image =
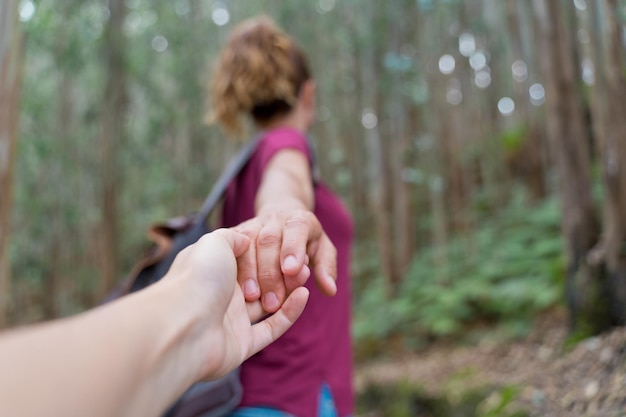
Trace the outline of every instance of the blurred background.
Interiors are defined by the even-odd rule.
[[[626,322],[626,143],[624,41],[625,0],[312,0],[308,1],[126,0],[2,0],[0,30],[0,105],[0,327],[69,315],[96,305],[122,279],[148,244],[144,233],[151,223],[197,209],[235,148],[217,128],[205,125],[205,95],[211,62],[228,33],[240,20],[262,13],[273,17],[308,53],[318,87],[318,109],[313,135],[322,176],[343,198],[355,217],[357,234],[353,265],[355,353],[359,362],[395,352],[414,352],[439,340],[474,341],[489,337],[499,341],[526,336],[538,315],[566,309],[568,334],[587,336]]]

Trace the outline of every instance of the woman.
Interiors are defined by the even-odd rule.
[[[337,197],[322,183],[312,176],[314,161],[306,135],[315,117],[315,84],[311,77],[306,58],[298,46],[265,16],[244,21],[234,30],[217,61],[211,87],[212,116],[226,131],[236,136],[243,132],[242,124],[247,117],[259,132],[257,147],[247,166],[230,185],[224,203],[223,226],[234,226],[256,216],[270,232],[258,234],[257,251],[261,252],[281,239],[285,245],[285,236],[271,232],[281,216],[275,213],[302,213],[302,218],[290,217],[286,223],[303,224],[307,213],[313,213],[336,248],[337,254],[336,283],[316,269],[315,257],[311,259],[315,279],[305,282],[311,293],[308,304],[298,322],[278,341],[251,358],[242,365],[241,376],[244,392],[241,407],[231,416],[290,416],[305,417],[348,416],[353,413],[352,364],[350,332],[350,305],[349,260],[353,230],[351,218]],[[247,300],[261,294],[262,304],[267,312],[275,312],[286,294],[273,291],[272,283],[265,279],[270,273],[259,272],[258,279],[249,279],[242,284]],[[287,290],[308,277],[309,270],[290,276],[284,273]],[[267,267],[285,271],[295,259],[285,259]]]

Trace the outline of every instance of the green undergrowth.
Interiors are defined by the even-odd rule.
[[[387,353],[399,346],[401,350],[416,350],[435,340],[446,339],[473,343],[486,337],[508,339],[525,336],[537,314],[560,303],[563,285],[564,263],[560,227],[560,215],[557,203],[553,198],[532,205],[521,195],[514,195],[506,208],[478,219],[476,228],[470,233],[450,240],[446,247],[422,249],[415,257],[394,299],[385,301],[381,280],[377,280],[361,292],[355,303],[355,323],[354,330],[357,357],[362,359]]]
[[[359,395],[357,399],[357,416],[414,417],[528,417],[527,413],[515,406],[514,401],[520,392],[516,386],[474,388],[456,392],[447,390],[438,395],[430,394],[420,387],[403,381],[396,384],[370,384]]]

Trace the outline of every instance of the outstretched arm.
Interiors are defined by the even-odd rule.
[[[256,217],[235,227],[252,239],[252,245],[240,261],[239,277],[247,300],[260,299],[264,308],[269,312],[276,311],[290,292],[304,284],[312,272],[319,289],[324,293],[331,296],[336,293],[336,249],[323,229],[319,221],[313,213],[314,201],[313,183],[307,158],[301,151],[290,149],[285,149],[278,152],[268,163],[256,197]]]
[[[250,243],[246,237],[230,230],[219,230],[204,237],[181,253],[164,279],[153,286],[112,303],[74,317],[12,331],[0,336],[0,415],[39,416],[157,416],[193,383],[202,379],[213,379],[225,374],[284,333],[302,313],[308,297],[307,289],[301,288],[294,291],[277,313],[254,325],[250,325],[263,314],[259,304],[245,302],[239,285],[235,285],[237,268],[236,257],[244,253]]]

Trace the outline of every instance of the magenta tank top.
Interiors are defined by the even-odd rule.
[[[352,219],[341,201],[319,180],[314,186],[315,200],[314,212],[337,250],[337,294],[333,297],[324,296],[316,287],[313,276],[305,284],[310,291],[310,297],[302,316],[281,338],[245,362],[241,369],[241,380],[244,387],[242,406],[266,406],[276,408],[299,417],[316,417],[318,397],[323,383],[329,386],[340,417],[353,415],[354,401],[352,382],[352,351],[350,329],[351,305],[351,293],[349,271],[353,229]],[[265,168],[272,157],[282,149],[295,149],[301,151],[313,166],[312,156],[306,137],[296,130],[289,128],[280,128],[265,132],[248,164],[227,189],[222,218],[224,227],[232,227],[255,216],[254,201]]]

